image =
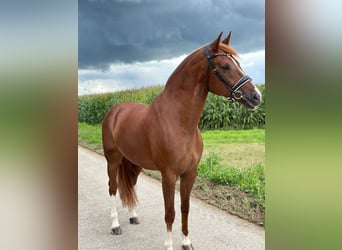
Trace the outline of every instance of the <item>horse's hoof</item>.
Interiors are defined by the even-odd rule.
[[[188,245],[184,245],[182,246],[183,248],[183,250],[194,250],[193,246],[192,245],[192,244]]]
[[[120,227],[121,226],[114,228],[111,229],[111,234],[116,235],[121,235],[122,233],[122,231]]]
[[[139,224],[140,223],[137,217],[131,217],[133,218],[129,218],[130,222],[130,224]]]

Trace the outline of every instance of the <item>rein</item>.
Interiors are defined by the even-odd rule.
[[[224,85],[230,92],[230,96],[227,98],[233,101],[238,100],[244,98],[242,92],[238,90],[248,82],[252,80],[249,76],[245,74],[231,87],[222,76],[219,71],[217,67],[213,63],[212,59],[218,56],[225,56],[229,57],[232,55],[225,53],[221,53],[209,54],[209,46],[205,46],[205,56],[206,56],[208,60],[208,64],[206,78],[206,83],[208,87],[208,91],[209,89],[209,67],[211,67],[213,71],[213,72],[216,76]]]

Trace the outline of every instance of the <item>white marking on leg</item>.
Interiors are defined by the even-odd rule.
[[[135,209],[136,208],[129,208],[129,218],[133,218],[138,216],[137,215]]]
[[[116,205],[116,197],[113,195],[110,196],[111,204],[111,212],[112,224],[111,228],[116,228],[120,226],[119,223],[118,219],[118,215]]]
[[[168,235],[166,242],[165,240],[165,244],[166,250],[173,250],[172,234],[172,232],[167,232],[167,236]]]
[[[183,235],[184,238],[182,243],[184,246],[188,246],[191,245],[191,241],[190,241],[188,236]]]

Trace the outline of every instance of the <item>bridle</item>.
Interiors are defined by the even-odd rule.
[[[224,85],[230,92],[230,96],[227,98],[233,101],[238,100],[244,98],[243,94],[242,93],[242,92],[238,90],[248,82],[252,80],[249,76],[245,74],[231,87],[222,76],[219,71],[217,67],[213,63],[212,59],[218,56],[226,56],[232,58],[232,60],[234,60],[230,54],[226,53],[219,53],[209,54],[209,46],[205,46],[205,56],[206,56],[208,60],[208,64],[206,78],[206,83],[209,90],[209,67],[211,67],[213,71],[213,72],[216,76]]]

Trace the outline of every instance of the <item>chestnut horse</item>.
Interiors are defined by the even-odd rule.
[[[116,196],[118,188],[123,207],[128,207],[130,216],[130,223],[135,224],[139,223],[135,209],[137,201],[135,186],[139,174],[143,168],[161,171],[162,185],[167,233],[165,244],[166,249],[172,250],[172,227],[175,217],[174,200],[176,179],[180,176],[180,187],[183,241],[183,249],[193,249],[189,236],[188,227],[189,200],[192,187],[196,177],[198,164],[202,155],[203,143],[198,125],[206,100],[209,91],[242,104],[247,108],[252,109],[260,104],[261,96],[260,92],[241,68],[236,58],[237,52],[229,46],[231,32],[221,43],[222,32],[213,42],[192,52],[175,70],[169,78],[163,91],[148,106],[140,103],[123,103],[113,107],[107,112],[102,125],[102,135],[104,154],[108,164],[109,192],[111,199],[111,215],[112,221],[111,230],[112,234],[117,235],[122,233],[119,223],[116,207]]]

